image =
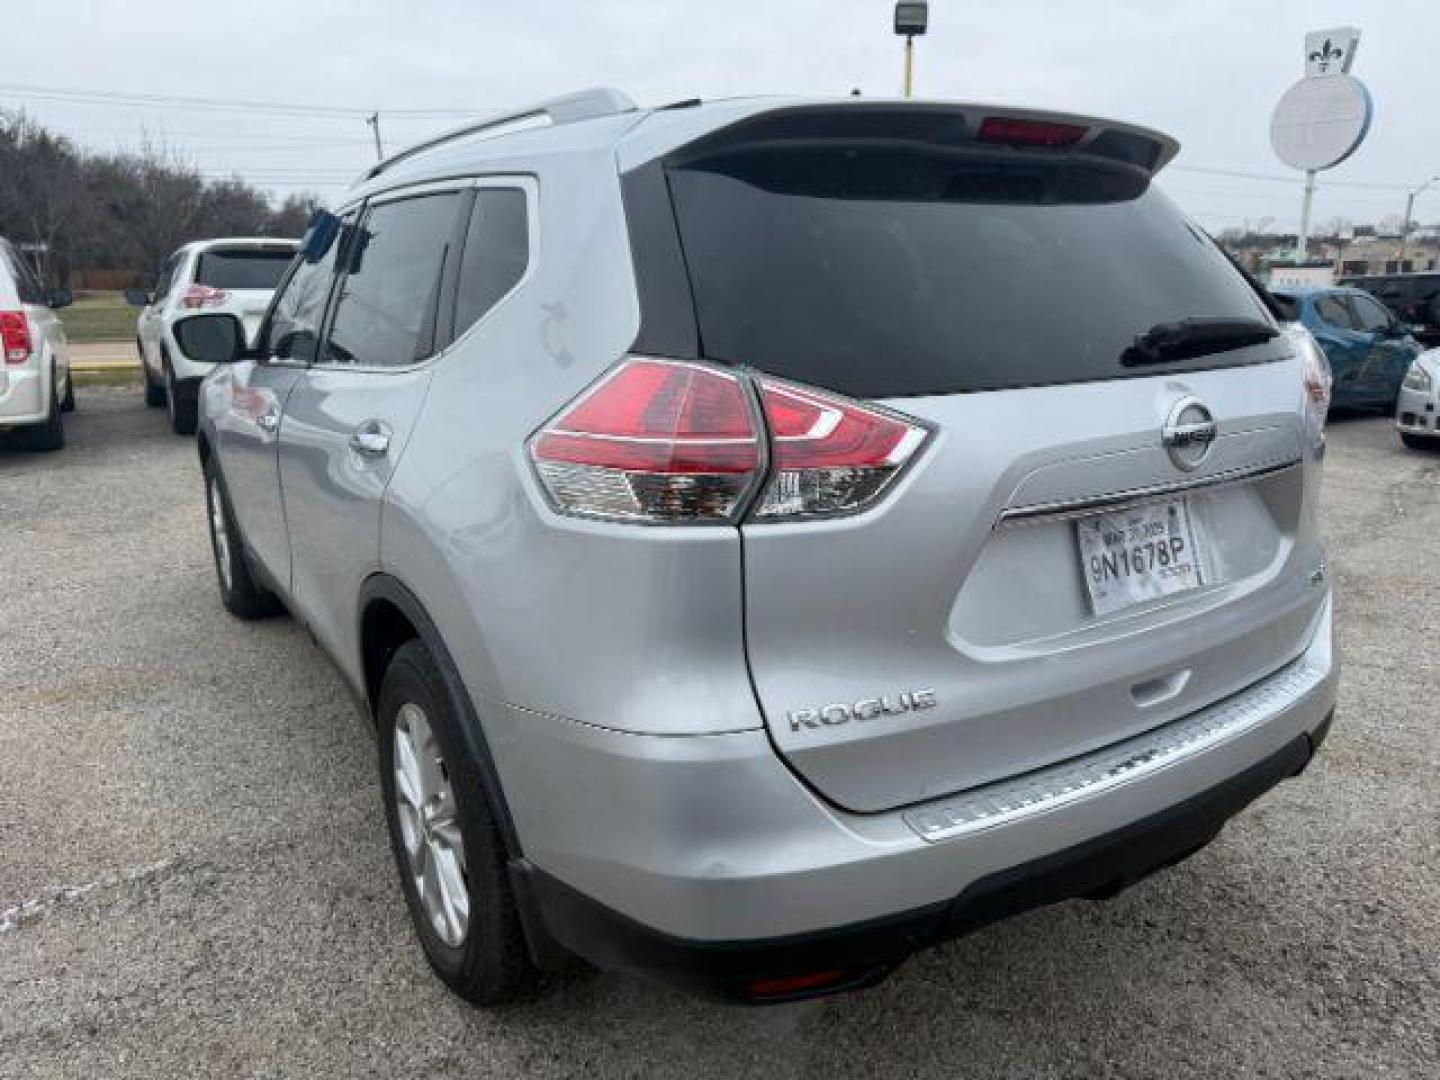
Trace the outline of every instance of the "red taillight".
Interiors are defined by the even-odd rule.
[[[25,311],[0,311],[0,343],[3,343],[4,360],[6,364],[15,365],[24,364],[30,359],[32,350],[32,340],[27,317]]]
[[[535,435],[528,446],[543,485],[558,509],[579,515],[658,522],[732,522],[744,508],[765,466],[765,426],[755,411],[748,377],[708,365],[655,358],[628,358]],[[803,387],[760,378],[756,387],[769,431],[770,480],[756,502],[755,518],[766,520],[823,516],[860,510],[875,500],[923,441],[926,429],[889,412]]]
[[[545,486],[560,509],[584,515],[660,521],[727,520],[735,513],[757,476],[761,458],[758,426],[746,391],[738,376],[700,365],[644,358],[625,361],[533,438],[529,449]]]
[[[783,998],[814,992],[833,986],[845,978],[846,972],[842,970],[826,970],[791,976],[759,979],[748,982],[744,987],[745,995],[752,1000]]]
[[[772,437],[772,477],[753,514],[759,519],[825,516],[856,511],[874,502],[925,439],[926,428],[893,413],[813,390],[762,378],[761,397]]]
[[[1062,147],[1074,145],[1086,134],[1088,128],[1082,125],[1075,125],[1055,122],[1006,117],[987,117],[982,121],[977,136],[980,141],[1013,145],[1052,147]]]
[[[188,309],[198,309],[222,305],[228,298],[228,293],[224,290],[201,284],[193,284],[186,288],[181,297],[181,305]]]

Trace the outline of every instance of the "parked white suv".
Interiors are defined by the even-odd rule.
[[[36,450],[57,450],[63,446],[62,412],[74,410],[74,393],[70,375],[69,352],[63,326],[52,309],[69,303],[68,292],[48,293],[9,242],[0,237],[0,354],[0,432],[24,427],[27,444]]]
[[[147,406],[167,406],[172,428],[178,434],[194,434],[199,383],[213,366],[192,361],[177,346],[170,329],[177,318],[200,310],[229,312],[237,316],[251,336],[258,327],[277,283],[282,277],[296,249],[296,240],[269,238],[228,238],[192,242],[178,249],[162,264],[153,293],[134,292],[127,294],[132,303],[144,306],[137,320],[136,346],[141,359]]]

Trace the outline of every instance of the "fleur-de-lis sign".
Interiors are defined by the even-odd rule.
[[[1342,59],[1344,55],[1344,51],[1333,43],[1327,36],[1321,48],[1313,51],[1309,55],[1309,59],[1318,66],[1322,73],[1327,72],[1330,65]]]
[[[1319,76],[1348,72],[1353,62],[1360,34],[1358,29],[1351,27],[1342,27],[1310,32],[1305,36],[1305,56],[1307,76]]]

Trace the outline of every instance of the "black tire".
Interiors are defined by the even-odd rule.
[[[198,382],[177,380],[167,358],[165,365],[165,375],[166,379],[165,392],[168,417],[172,431],[179,435],[194,435],[198,425]]]
[[[49,411],[46,418],[42,423],[23,429],[22,442],[27,449],[43,452],[59,451],[64,445],[64,438],[61,403],[58,398],[52,380]]]
[[[60,403],[61,410],[68,413],[75,411],[76,407],[75,388],[73,372],[67,372],[67,380],[65,393]]]
[[[1401,432],[1400,437],[1402,442],[1407,448],[1418,451],[1435,453],[1440,450],[1440,438],[1432,436],[1425,436]]]
[[[206,515],[222,604],[230,613],[243,620],[253,620],[277,615],[284,611],[284,606],[274,594],[257,583],[250,569],[223,484],[212,462],[207,459],[203,469],[206,492]],[[217,534],[215,516],[218,512],[224,523],[224,540]]]
[[[540,983],[540,974],[529,955],[509,879],[505,844],[486,796],[481,770],[459,728],[461,712],[433,656],[421,641],[412,638],[395,652],[382,681],[377,714],[381,784],[391,845],[413,926],[429,963],[450,990],[478,1007],[503,1005],[532,996]],[[395,775],[395,727],[403,705],[414,704],[422,711],[440,749],[442,774],[450,781],[461,831],[469,905],[468,928],[457,945],[446,944],[431,923],[414,882],[400,824]]]
[[[153,408],[159,408],[166,406],[166,396],[164,384],[152,381],[148,367],[145,363],[143,348],[137,337],[136,343],[137,353],[140,357],[141,372],[144,386],[144,399],[146,406]]]

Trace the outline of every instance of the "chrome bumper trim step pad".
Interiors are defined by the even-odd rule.
[[[1300,659],[1240,693],[1153,731],[1092,753],[1009,780],[981,787],[949,799],[914,808],[903,815],[908,825],[926,841],[944,841],[1039,815],[1151,776],[1181,761],[1226,742],[1298,702],[1322,683],[1325,675]]]

